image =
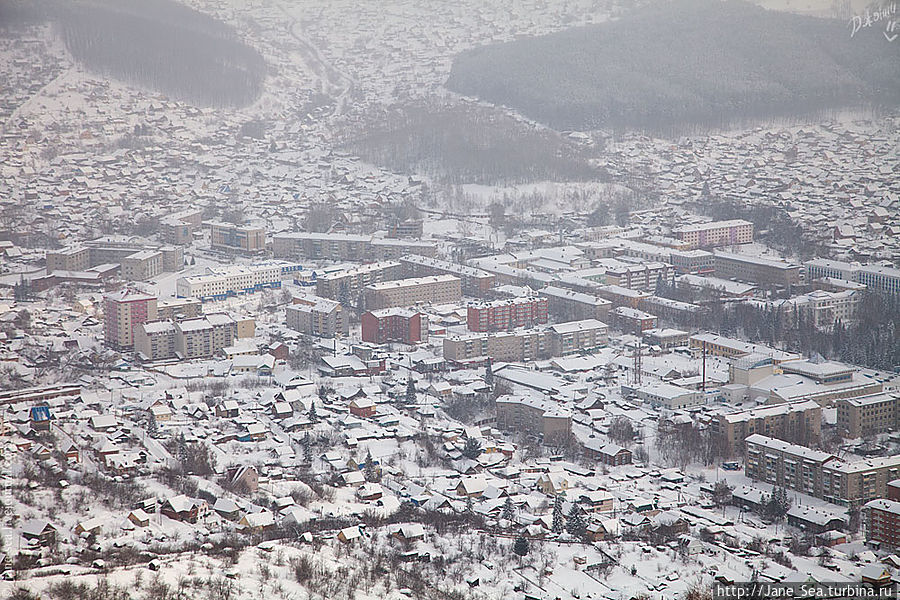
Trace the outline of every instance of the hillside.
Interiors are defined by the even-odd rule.
[[[744,2],[686,0],[659,5],[614,22],[478,48],[458,55],[446,84],[451,90],[515,108],[527,116],[560,129],[635,129],[664,132],[701,127],[717,127],[775,117],[799,117],[836,109],[897,104],[900,94],[900,63],[897,45],[885,40],[882,26],[862,30],[851,39],[847,23],[765,10]]]

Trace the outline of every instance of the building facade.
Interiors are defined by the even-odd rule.
[[[548,322],[548,299],[539,297],[523,297],[504,300],[499,300],[471,305],[467,306],[467,328],[471,331],[479,332],[498,331],[505,331],[521,327],[531,327]]]
[[[237,225],[229,223],[215,222],[205,222],[210,231],[210,247],[215,250],[237,251],[247,253],[256,253],[265,250],[266,231],[264,227],[251,225]]]
[[[137,327],[144,323],[157,320],[157,298],[128,289],[104,296],[104,340],[107,345],[115,349],[131,349],[134,345],[134,332]]]
[[[502,396],[495,401],[496,417],[497,426],[501,429],[539,436],[545,445],[565,445],[571,437],[571,427],[572,417],[571,413],[553,403],[528,397]]]
[[[370,310],[394,307],[407,307],[419,304],[446,304],[459,302],[461,298],[461,282],[459,278],[449,275],[441,275],[382,282],[365,286],[366,307]]]
[[[731,220],[689,225],[674,229],[673,234],[676,238],[684,242],[688,249],[715,247],[747,244],[753,242],[753,224],[744,220],[737,219]]]
[[[323,274],[318,277],[316,283],[316,292],[318,296],[340,301],[342,297],[348,303],[355,303],[359,294],[366,286],[376,283],[396,280],[402,276],[402,267],[400,263],[395,261],[381,261]]]
[[[547,298],[549,312],[557,322],[574,321],[588,319],[594,319],[604,322],[608,322],[608,315],[613,302],[597,296],[553,286],[547,286],[539,291],[540,295]]]
[[[405,255],[412,254],[433,257],[436,253],[436,247],[433,243],[408,240],[377,238],[362,235],[302,232],[275,235],[273,239],[273,249],[276,257],[294,260],[299,258],[363,262],[383,260],[395,260]]]
[[[403,277],[408,278],[436,275],[450,275],[460,278],[463,293],[468,296],[483,296],[495,285],[496,279],[494,274],[481,269],[457,263],[437,259],[426,256],[412,254],[401,257],[399,261],[403,267]]]
[[[286,326],[291,329],[314,337],[333,338],[339,335],[347,336],[349,332],[349,320],[344,309],[340,303],[336,301],[317,297],[301,298],[295,297],[292,304],[286,308]]]
[[[414,344],[427,341],[428,337],[428,316],[422,312],[401,308],[388,308],[379,310],[366,312],[361,317],[362,337],[363,341],[379,344],[393,342],[408,344]]]
[[[759,434],[795,444],[809,446],[818,444],[821,440],[822,411],[819,403],[809,400],[799,402],[757,406],[751,409],[718,415],[711,423],[712,430],[723,443],[725,452],[730,456],[742,450],[744,441],[750,435]]]

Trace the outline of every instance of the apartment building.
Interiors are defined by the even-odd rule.
[[[735,219],[736,220],[717,221],[706,223],[687,225],[673,229],[673,236],[685,243],[688,249],[704,248],[746,244],[753,242],[753,224],[745,220]]]
[[[819,329],[830,330],[838,320],[846,324],[856,319],[857,311],[862,295],[853,290],[834,291],[817,290],[806,294],[787,299],[774,301],[769,305],[779,311],[787,318],[792,318],[796,313],[797,317]]]
[[[121,275],[123,279],[134,281],[146,281],[151,278],[156,276],[163,272],[163,254],[159,251],[147,250],[134,253],[122,259],[121,264]]]
[[[837,410],[837,425],[839,430],[843,432],[846,437],[854,439],[900,430],[900,392],[888,392],[851,398],[839,399],[835,402]]]
[[[233,345],[237,337],[237,325],[231,317],[223,313],[213,313],[201,318],[185,320],[175,323],[175,350],[177,355],[185,359],[201,358],[212,356],[223,348]]]
[[[830,454],[758,434],[753,434],[745,439],[745,474],[750,478],[805,493],[832,503],[854,509],[860,508],[869,501],[887,496],[888,483],[897,479],[900,474],[900,456],[844,461]]]
[[[716,276],[720,278],[731,279],[752,283],[762,287],[770,287],[777,286],[786,287],[802,283],[804,279],[804,269],[802,265],[756,256],[717,251],[715,255],[715,268]]]
[[[439,275],[416,278],[387,281],[366,286],[365,291],[366,307],[372,310],[394,307],[407,307],[419,304],[446,304],[459,302],[461,298],[461,282],[459,278],[449,275]]]
[[[446,361],[461,363],[485,360],[489,357],[497,361],[507,361],[524,362],[551,357],[551,340],[549,331],[545,329],[527,329],[513,332],[485,333],[474,333],[465,335],[448,337],[443,340],[443,356]]]
[[[209,221],[204,223],[210,229],[210,247],[214,250],[236,251],[246,253],[256,253],[265,250],[266,231],[264,227],[256,225],[239,225],[228,223]]]
[[[549,317],[547,298],[531,296],[472,304],[467,307],[467,328],[471,331],[479,332],[496,331],[504,331],[520,327],[530,327],[547,322]]]
[[[726,452],[730,456],[742,450],[744,441],[749,435],[758,434],[800,445],[817,445],[821,440],[822,410],[819,404],[810,400],[804,401],[760,406],[749,409],[719,415],[711,423],[712,432],[717,435],[723,444]]]
[[[893,296],[900,295],[900,269],[878,265],[864,265],[824,259],[815,259],[805,263],[808,280],[828,278],[849,281],[865,285],[869,289],[876,292]]]
[[[361,317],[362,337],[363,341],[379,344],[394,342],[406,344],[414,344],[427,341],[429,321],[427,315],[419,311],[394,307],[364,313]]]
[[[649,313],[633,308],[627,307],[620,307],[612,310],[612,317],[615,323],[622,331],[632,333],[639,336],[645,331],[658,328],[658,317]]]
[[[104,340],[107,345],[115,349],[131,349],[134,345],[134,331],[140,325],[144,323],[157,320],[157,299],[152,296],[130,290],[124,290],[104,296],[103,308],[104,314]]]
[[[863,510],[863,520],[867,544],[877,543],[887,548],[893,548],[900,547],[900,502],[888,499],[876,499],[865,503]]]
[[[199,299],[193,298],[176,298],[167,300],[159,300],[157,303],[157,316],[158,320],[165,320],[169,321],[180,320],[199,317],[202,313],[202,303]]]
[[[408,278],[436,275],[451,275],[460,278],[463,294],[469,296],[483,296],[496,284],[496,278],[494,274],[478,268],[424,256],[411,254],[401,257],[399,261],[403,267],[403,277]]]
[[[539,436],[545,445],[563,445],[569,441],[571,434],[572,413],[554,403],[529,397],[500,396],[495,402],[496,418],[497,426],[501,429]]]
[[[160,220],[159,238],[168,244],[183,246],[192,244],[194,232],[201,224],[203,211],[198,209],[190,209],[171,214]]]
[[[668,263],[656,262],[629,262],[619,259],[598,259],[591,267],[573,272],[571,275],[604,285],[612,285],[639,291],[655,291],[658,282],[662,281],[670,284],[674,281],[675,271],[674,267]]]
[[[585,293],[553,286],[547,286],[539,291],[540,296],[547,298],[548,302],[548,310],[557,322],[574,321],[588,319],[595,319],[602,322],[607,322],[612,302],[603,298]]]
[[[176,282],[176,295],[181,298],[198,298],[202,301],[215,300],[257,292],[264,289],[280,288],[282,279],[282,266],[275,264],[263,264],[259,265],[207,268],[208,274],[180,277]]]
[[[349,303],[355,303],[359,294],[366,286],[376,283],[396,280],[402,276],[403,268],[398,261],[382,261],[373,263],[365,264],[320,275],[316,281],[316,292],[318,296],[338,300],[342,298]]]
[[[301,298],[295,297],[292,304],[286,308],[286,326],[291,329],[311,336],[327,338],[333,338],[339,335],[347,336],[349,332],[349,320],[343,307],[339,302],[325,298],[315,297],[309,297]]]
[[[134,348],[136,353],[145,360],[154,361],[170,359],[176,356],[176,328],[175,323],[169,320],[145,323],[136,328],[134,335]]]
[[[592,352],[608,344],[608,328],[606,324],[595,319],[585,319],[587,320],[573,321],[549,326],[550,338],[550,351],[552,356],[561,356],[581,352]]]
[[[90,248],[83,246],[73,246],[55,251],[48,251],[46,254],[46,270],[48,274],[54,271],[85,271],[89,268],[95,266],[91,261],[91,253]]]
[[[776,365],[789,361],[797,360],[802,357],[798,354],[782,351],[769,347],[708,333],[693,334],[689,341],[689,347],[694,354],[699,355],[705,350],[708,356],[716,356],[728,358],[740,357],[752,354],[760,354],[770,357]]]
[[[433,257],[436,253],[436,247],[433,243],[410,240],[375,238],[363,235],[299,232],[280,234],[273,237],[273,248],[276,258],[297,259],[320,259],[361,262],[398,259],[403,256],[411,254]]]

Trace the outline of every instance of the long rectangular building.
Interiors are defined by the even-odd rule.
[[[548,322],[548,302],[546,298],[532,296],[509,299],[498,300],[469,305],[467,309],[467,328],[471,331],[479,332],[494,331],[504,331],[520,327],[531,327]]]
[[[735,218],[734,220],[720,221],[683,226],[673,230],[673,234],[676,238],[685,242],[689,249],[736,245],[751,243],[753,239],[753,223]]]
[[[265,264],[261,265],[220,267],[209,268],[207,274],[181,277],[176,280],[176,295],[181,298],[198,298],[203,301],[224,299],[230,297],[252,293],[265,289],[280,288],[282,279],[282,268],[277,264]]]
[[[420,304],[445,304],[459,302],[461,298],[461,282],[459,278],[449,275],[434,276],[388,281],[369,285],[365,287],[366,307],[370,310],[394,307],[408,307]]]
[[[887,392],[851,398],[840,399],[836,401],[837,411],[837,427],[849,438],[853,439],[900,430],[900,392]]]
[[[226,250],[253,253],[263,251],[265,247],[266,232],[264,227],[253,225],[240,225],[218,222],[205,222],[210,230],[210,245],[213,250]]]
[[[819,404],[811,400],[760,406],[749,409],[719,415],[711,424],[712,430],[723,444],[726,452],[729,456],[742,449],[744,440],[749,436],[758,433],[792,443],[804,445],[812,445],[821,442],[822,411]]]
[[[557,322],[561,322],[588,319],[595,319],[606,322],[612,302],[603,298],[585,293],[554,286],[548,286],[538,291],[540,295],[548,298],[548,310]]]
[[[318,296],[338,300],[342,300],[349,304],[357,303],[357,297],[366,286],[377,283],[396,280],[402,276],[402,265],[395,261],[382,261],[357,266],[350,268],[324,274],[318,277],[316,284],[316,292]]]
[[[864,265],[824,259],[815,259],[805,263],[808,280],[831,278],[850,281],[866,285],[872,291],[889,295],[900,295],[900,269],[879,265]]]
[[[715,252],[715,271],[717,277],[728,279],[735,279],[766,287],[778,286],[785,287],[802,283],[804,278],[804,269],[802,265],[763,257],[725,252]]]
[[[496,279],[494,274],[478,268],[415,254],[400,257],[399,261],[403,268],[403,276],[407,278],[437,275],[452,275],[460,278],[463,294],[470,296],[483,296],[495,285]]]
[[[436,253],[436,247],[433,243],[409,240],[378,238],[363,235],[300,232],[279,234],[273,237],[273,250],[276,257],[294,260],[299,258],[362,262],[377,260],[394,260],[409,254],[413,254],[433,257]]]

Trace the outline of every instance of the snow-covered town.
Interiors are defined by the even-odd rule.
[[[0,401],[0,599],[340,599],[709,600],[746,583],[835,585],[884,594],[900,584],[900,113],[894,104],[834,107],[816,104],[810,115],[742,118],[727,128],[663,133],[603,127],[556,131],[523,110],[450,91],[460,54],[584,28],[613,26],[653,3],[610,0],[491,2],[214,0],[78,1],[72,6],[0,0]],[[151,59],[129,73],[95,51],[107,37],[128,47],[231,57],[208,65],[227,85],[236,70],[248,98],[208,100],[208,78],[170,87],[176,68]],[[809,23],[844,24],[868,3],[761,0],[752,9]],[[130,25],[139,22],[132,41],[116,31],[92,39],[95,23]],[[243,71],[243,64],[265,66],[257,81]],[[139,32],[159,25],[162,44]]]

